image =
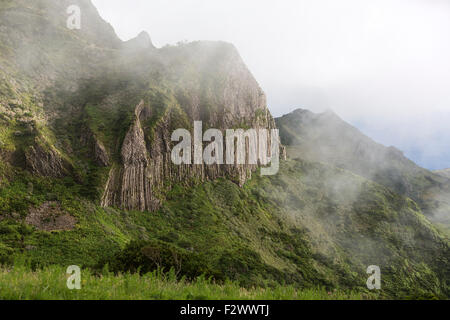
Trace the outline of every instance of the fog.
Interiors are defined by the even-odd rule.
[[[419,164],[430,169],[450,168],[450,40],[450,0],[283,0],[277,1],[243,0],[93,0],[103,18],[112,24],[121,39],[128,40],[143,30],[148,31],[157,47],[186,40],[221,40],[233,43],[267,95],[270,110],[276,117],[298,108],[309,109],[316,112],[331,109],[374,139],[386,145],[394,145]]]

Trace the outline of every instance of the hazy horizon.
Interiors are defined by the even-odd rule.
[[[301,107],[317,113],[330,109],[378,142],[397,147],[418,164],[429,169],[441,169],[450,167],[450,128],[447,124],[450,120],[450,41],[450,3],[443,0],[383,0],[375,2],[364,0],[319,0],[249,1],[187,0],[152,1],[93,0],[103,18],[111,23],[121,40],[129,40],[145,29],[157,47],[182,41],[219,40],[233,43],[267,95],[269,108],[274,116],[280,116]]]

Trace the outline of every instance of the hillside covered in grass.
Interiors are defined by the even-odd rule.
[[[89,0],[57,0],[15,1],[5,0],[0,3],[0,249],[0,298],[135,298],[140,299],[169,298],[326,298],[325,292],[340,292],[337,297],[418,298],[449,298],[449,243],[443,226],[448,216],[447,195],[449,180],[418,167],[396,151],[376,145],[334,117],[325,121],[312,115],[305,118],[296,113],[274,120],[268,110],[265,95],[232,45],[220,42],[195,42],[155,49],[145,32],[129,42],[120,41],[109,24],[102,20]],[[193,121],[202,120],[205,128],[280,129],[282,142],[288,147],[288,160],[282,160],[279,174],[261,178],[257,165],[174,165],[170,158],[172,146],[171,133],[178,128],[192,129]],[[63,292],[64,283],[59,283],[68,265],[78,265],[87,272],[86,290],[78,293]],[[65,28],[67,5],[77,3],[84,12],[81,31]],[[382,274],[382,289],[374,294],[366,288],[367,268],[370,264],[380,266]],[[172,271],[172,279],[155,278],[154,270]],[[140,294],[139,280],[146,284],[155,280],[155,286]],[[102,292],[108,282],[117,285],[117,292]]]
[[[58,204],[57,211],[69,214],[76,219],[76,226],[71,230],[48,231],[36,229],[20,219],[5,219],[0,222],[0,237],[2,244],[2,261],[8,263],[16,255],[26,257],[34,268],[56,264],[64,266],[73,264],[100,270],[106,265],[114,272],[150,272],[158,268],[174,269],[178,275],[192,279],[204,275],[219,281],[233,280],[246,287],[257,286],[264,287],[284,283],[303,288],[321,287],[329,289],[338,288],[365,292],[366,270],[368,265],[378,264],[383,271],[383,294],[387,297],[446,296],[448,274],[448,245],[431,223],[427,221],[413,201],[398,195],[379,185],[340,169],[298,160],[291,160],[283,164],[279,175],[272,177],[255,177],[242,188],[230,181],[224,179],[191,186],[177,186],[167,195],[168,201],[155,213],[129,212],[111,208],[102,208],[76,195],[76,187],[33,180],[34,192],[53,192],[53,203]],[[29,194],[27,182],[11,186],[9,197],[5,194],[1,197],[12,202],[30,198],[30,204],[23,204],[25,216],[28,206],[37,206],[46,201]],[[58,212],[50,221],[62,214]]]
[[[21,299],[30,300],[349,300],[360,300],[375,299],[377,294],[361,294],[354,292],[345,292],[336,290],[328,291],[322,288],[317,288],[301,290],[291,286],[278,286],[271,288],[256,288],[244,289],[239,284],[229,281],[223,284],[217,284],[203,277],[199,277],[193,281],[189,281],[177,279],[174,273],[166,274],[155,272],[141,276],[137,274],[125,274],[115,275],[106,271],[101,274],[94,274],[86,270],[82,270],[82,281],[80,290],[68,290],[66,286],[67,278],[64,268],[55,266],[32,273],[27,267],[18,267],[14,271],[0,270],[0,300],[17,300]]]

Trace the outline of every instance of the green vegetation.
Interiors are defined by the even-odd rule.
[[[17,175],[13,182],[2,188],[2,217],[0,224],[0,254],[3,263],[11,263],[14,257],[24,257],[33,268],[45,268],[54,265],[66,266],[74,264],[100,271],[106,267],[116,274],[127,272],[144,274],[159,269],[173,269],[179,280],[183,278],[193,282],[199,276],[211,277],[218,285],[230,280],[242,287],[274,288],[282,284],[302,290],[320,287],[332,291],[369,293],[365,287],[367,265],[379,264],[383,273],[383,288],[378,298],[442,298],[448,294],[446,267],[448,263],[448,247],[440,240],[436,230],[421,215],[412,201],[397,195],[380,186],[339,169],[300,161],[283,162],[280,174],[272,177],[261,177],[257,175],[242,188],[225,179],[188,186],[176,185],[167,195],[167,200],[159,211],[153,213],[127,212],[111,208],[101,208],[84,199],[81,187],[69,179],[60,180],[37,178],[27,174]],[[38,207],[46,201],[57,201],[63,210],[77,219],[76,228],[70,231],[41,231],[24,224],[22,218],[31,206]],[[19,216],[11,217],[8,212],[17,212]],[[423,249],[417,251],[418,244]]]
[[[287,146],[289,156],[295,158],[297,157],[314,162],[321,162],[347,170],[380,184],[399,194],[412,199],[417,203],[424,214],[434,222],[449,224],[447,216],[450,211],[450,181],[447,177],[438,175],[418,166],[413,162],[405,157],[401,151],[393,147],[386,147],[375,142],[331,112],[316,114],[306,110],[299,109],[275,120],[280,131],[280,136],[283,144]]]
[[[26,268],[17,266],[13,270],[0,269],[0,299],[13,300],[93,300],[205,300],[211,299],[224,300],[345,300],[357,300],[374,298],[374,295],[364,295],[352,292],[348,293],[337,290],[329,292],[323,289],[317,289],[299,290],[291,286],[279,286],[272,288],[259,288],[243,289],[238,284],[229,281],[223,284],[217,284],[203,277],[199,277],[193,281],[177,280],[173,272],[165,274],[157,271],[143,275],[133,274],[125,274],[115,275],[105,271],[101,274],[96,274],[86,270],[82,270],[81,277],[81,290],[69,290],[66,285],[67,279],[66,271],[63,267],[53,266],[33,273]]]
[[[224,43],[198,42],[155,50],[134,52],[120,49],[112,30],[100,18],[87,1],[80,2],[90,24],[77,33],[56,25],[65,25],[63,2],[46,0],[17,0],[0,3],[0,44],[0,115],[0,265],[0,298],[161,299],[242,298],[246,299],[407,298],[445,299],[449,297],[449,243],[444,234],[447,226],[434,227],[422,213],[424,209],[433,209],[435,193],[446,190],[448,179],[436,177],[410,163],[395,151],[372,146],[363,152],[372,161],[361,161],[353,142],[336,149],[336,132],[349,132],[338,139],[352,138],[354,132],[345,130],[334,122],[310,128],[296,118],[279,121],[282,139],[290,146],[291,155],[305,157],[282,162],[279,174],[262,178],[257,172],[242,188],[228,179],[201,181],[194,179],[162,176],[161,205],[156,212],[142,212],[100,207],[100,201],[111,167],[120,171],[122,142],[135,118],[135,107],[143,99],[146,108],[140,118],[150,156],[165,165],[171,132],[178,128],[190,128],[194,120],[204,119],[204,128],[247,127],[254,124],[267,125],[266,110],[255,104],[263,101],[262,93],[232,46]],[[31,173],[26,151],[37,145],[41,146],[38,162],[51,170],[60,159],[68,164],[61,180]],[[68,291],[65,286],[65,267],[75,264],[83,268],[83,291]],[[382,272],[382,290],[371,294],[366,287],[368,265],[379,265]],[[105,146],[109,164],[99,163],[94,155],[92,138]],[[19,56],[12,43],[24,43]],[[326,150],[330,145],[329,153],[316,155],[313,150]],[[319,133],[329,134],[318,141],[313,138]],[[228,107],[233,107],[237,114],[229,114]],[[241,112],[249,116],[244,121]]]

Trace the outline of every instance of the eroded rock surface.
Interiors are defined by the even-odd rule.
[[[74,229],[76,225],[77,221],[74,217],[67,213],[63,211],[59,203],[57,202],[45,202],[38,208],[31,208],[28,215],[25,220],[26,223],[35,227],[39,230],[44,231],[66,231]]]
[[[26,164],[30,171],[38,175],[57,178],[62,177],[66,174],[68,165],[63,159],[60,153],[52,146],[46,144],[42,142],[38,139],[36,139],[36,142],[33,146],[29,147],[25,154],[26,160]]]
[[[110,161],[108,153],[104,145],[95,135],[89,128],[83,128],[80,139],[80,143],[85,146],[90,150],[90,156],[94,159],[96,164],[101,167],[106,167],[110,165]]]

